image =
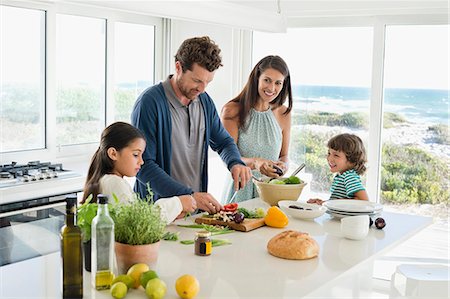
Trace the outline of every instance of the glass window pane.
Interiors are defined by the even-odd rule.
[[[154,83],[154,26],[116,22],[115,27],[114,64],[115,68],[114,73],[115,78],[114,99],[114,119],[129,122],[132,108],[137,96],[146,88]]]
[[[57,89],[57,145],[69,145],[93,142],[97,142],[105,123],[105,31],[106,21],[104,19],[57,14],[56,35],[56,67]]]
[[[0,152],[4,152],[45,148],[45,17],[45,13],[42,11],[4,6],[0,6],[1,16],[0,53],[1,69],[0,84],[1,98],[0,107],[1,129],[1,145]]]
[[[253,41],[253,65],[266,55],[279,55],[285,60],[290,69],[294,100],[294,106],[292,118],[291,141],[289,152],[290,160],[290,172],[303,162],[307,163],[306,172],[312,174],[311,191],[319,193],[320,198],[327,199],[333,175],[330,171],[326,158],[327,150],[327,142],[332,136],[345,132],[351,132],[361,137],[367,148],[368,138],[372,53],[372,28],[360,27],[350,28],[303,28],[289,29],[287,33],[281,34],[275,34],[254,32]]]
[[[450,163],[449,112],[449,25],[429,25],[427,26],[386,26],[386,37],[384,87],[384,110],[381,199],[383,203],[404,204],[444,204],[448,205],[450,196],[448,188],[449,179],[448,170]],[[428,212],[432,214],[433,207],[429,206]],[[441,205],[441,211],[445,211],[446,207]],[[414,212],[420,212],[417,206]]]

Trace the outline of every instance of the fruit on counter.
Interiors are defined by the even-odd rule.
[[[286,227],[285,226],[289,223],[288,218],[284,212],[278,207],[274,206],[273,206],[268,209],[268,210],[266,215],[264,219],[265,220],[265,224],[271,227],[280,228]]]
[[[386,225],[386,223],[384,219],[380,217],[378,218],[376,218],[375,223],[376,228],[381,229],[383,229]]]
[[[370,216],[369,219],[369,227],[371,227],[372,226],[374,222],[372,218]]]
[[[116,283],[117,282],[124,282],[128,289],[132,288],[134,283],[134,279],[130,276],[125,274],[121,274],[114,278],[112,282],[112,285]]]
[[[186,299],[190,299],[195,297],[198,293],[200,289],[200,287],[199,282],[195,276],[187,274],[180,276],[176,281],[175,286],[175,288],[177,293],[181,298]]]
[[[143,272],[140,276],[140,283],[143,288],[146,288],[147,282],[152,279],[157,278],[158,278],[158,276],[156,272],[152,270],[147,270],[149,271]]]
[[[148,298],[153,299],[160,299],[164,297],[166,293],[167,289],[166,283],[164,281],[159,278],[153,278],[148,281],[145,287],[145,291]]]
[[[133,286],[133,288],[138,288],[140,285],[140,278],[141,274],[149,270],[150,270],[148,265],[144,263],[137,263],[130,267],[127,273],[133,280],[134,281]]]
[[[114,299],[121,299],[125,297],[127,294],[128,288],[126,284],[123,282],[119,281],[111,285],[110,293]]]

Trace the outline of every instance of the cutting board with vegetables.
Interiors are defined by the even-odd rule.
[[[237,223],[233,221],[226,222],[208,217],[200,217],[195,219],[195,222],[199,224],[219,225],[223,226],[227,226],[232,229],[234,230],[241,231],[245,232],[250,231],[263,226],[265,225],[264,218],[260,218],[244,219],[242,223]]]

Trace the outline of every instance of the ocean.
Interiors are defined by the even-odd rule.
[[[402,116],[409,121],[419,123],[445,124],[448,125],[449,119],[449,90],[419,89],[389,88],[385,90],[383,107],[385,112],[390,112],[398,114]],[[370,105],[370,88],[354,87],[322,86],[300,85],[293,85],[294,104],[294,108],[298,110],[300,105],[305,105],[307,111],[324,111],[336,113],[353,112],[357,111],[361,112],[365,112],[369,111]]]

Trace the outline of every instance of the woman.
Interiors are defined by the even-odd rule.
[[[280,168],[283,173],[287,171],[289,141],[291,125],[292,95],[290,73],[285,61],[280,56],[267,56],[258,62],[252,71],[244,88],[239,95],[224,105],[221,114],[221,119],[225,127],[237,144],[243,160],[252,171],[255,176],[265,175],[269,177],[279,177],[280,173],[276,168]],[[238,202],[250,199],[258,196],[254,183],[250,184],[243,189],[239,190],[233,202]],[[234,193],[234,188],[230,177],[229,182],[225,190],[225,202],[229,204]],[[288,98],[288,106],[283,105]]]

